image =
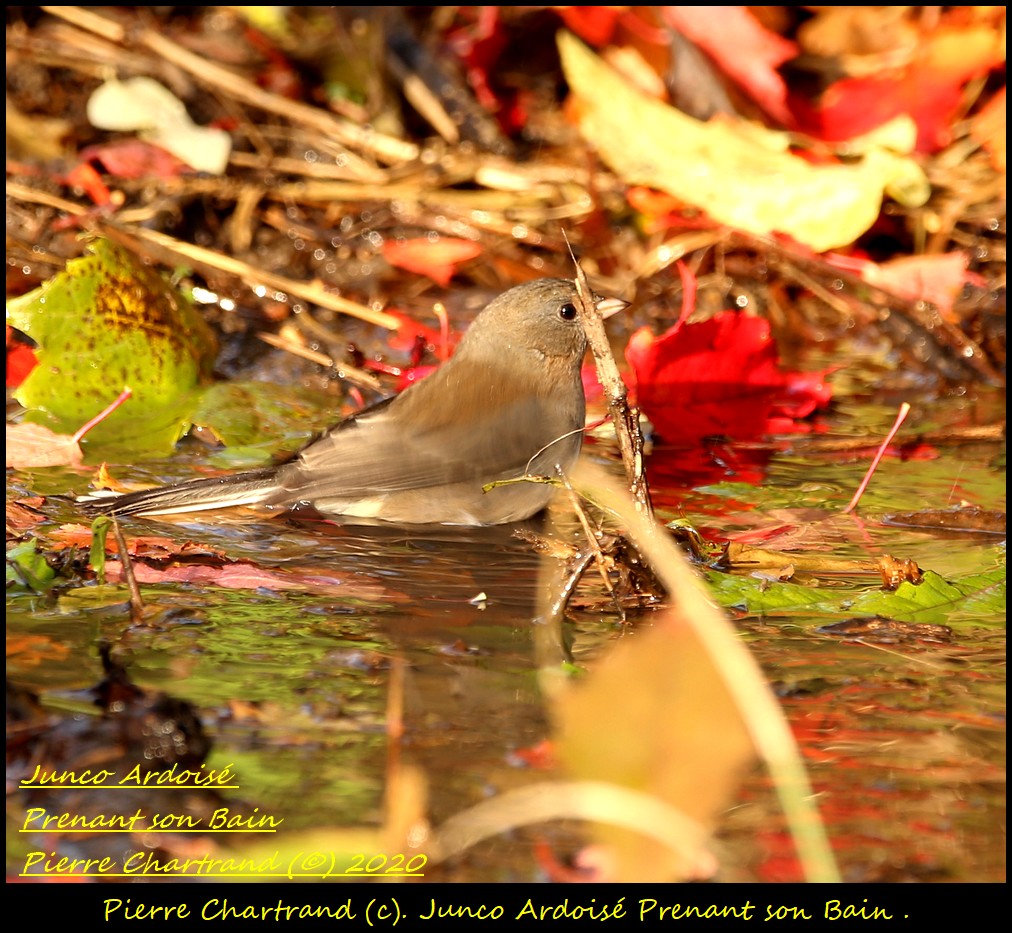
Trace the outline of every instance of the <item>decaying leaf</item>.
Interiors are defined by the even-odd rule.
[[[52,466],[79,466],[82,461],[82,454],[76,438],[66,434],[57,434],[41,424],[6,425],[6,466],[15,469]]]
[[[94,241],[90,255],[69,262],[66,269],[35,290],[7,303],[8,321],[36,341],[39,362],[14,394],[28,410],[24,420],[40,423],[60,433],[72,434],[110,403],[128,385],[133,397],[90,432],[87,443],[104,449],[113,446],[134,455],[167,453],[188,428],[193,401],[189,396],[209,366],[215,344],[211,332],[187,300],[158,273],[140,263],[124,249],[105,240]]]

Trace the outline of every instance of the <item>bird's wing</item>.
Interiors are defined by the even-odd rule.
[[[298,459],[280,468],[277,479],[291,500],[336,496],[350,499],[384,493],[473,481],[480,482],[524,473],[533,454],[573,428],[548,411],[540,400],[529,396],[482,406],[477,417],[463,421],[431,414],[406,421],[394,405],[343,423],[302,452]]]

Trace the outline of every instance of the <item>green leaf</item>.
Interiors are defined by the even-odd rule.
[[[714,599],[722,606],[738,608],[755,615],[788,617],[794,614],[794,610],[804,609],[810,614],[855,616],[876,615],[900,621],[953,625],[958,624],[1003,628],[1006,619],[1005,566],[1001,565],[951,582],[931,571],[926,571],[920,585],[904,582],[893,593],[878,588],[857,593],[852,589],[842,591],[838,588],[799,585],[713,572],[706,575]]]
[[[106,542],[107,534],[112,525],[112,520],[109,516],[101,515],[94,520],[91,527],[92,541],[89,558],[89,564],[95,572],[99,585],[105,584]]]
[[[90,245],[91,254],[69,262],[66,269],[32,292],[7,303],[7,321],[37,342],[38,364],[14,395],[29,410],[25,419],[45,425],[58,433],[72,434],[114,400],[125,387],[132,389],[132,397],[89,433],[84,442],[86,454],[110,457],[112,452],[130,455],[165,456],[188,428],[195,400],[192,393],[208,370],[214,351],[214,336],[186,298],[154,270],[143,265],[125,249],[101,238]]]
[[[279,451],[291,452],[299,448],[315,434],[339,421],[337,401],[306,390],[262,382],[233,382],[213,385],[204,390],[192,415],[193,423],[212,432],[224,444],[231,448],[261,448],[256,452],[261,462]]]
[[[56,578],[57,574],[38,550],[38,542],[34,539],[29,539],[10,548],[6,553],[6,583],[8,590],[15,588],[24,588],[39,592],[48,588]]]
[[[995,625],[1004,625],[1006,615],[1005,600],[1005,567],[1000,567],[964,579],[957,583],[950,583],[932,571],[925,572],[923,581],[918,586],[905,581],[892,593],[880,592],[867,594],[851,603],[850,610],[858,614],[876,614],[903,621],[930,623],[947,623],[955,613],[973,608],[976,624],[981,624],[983,617],[992,616]]]
[[[713,596],[722,607],[742,609],[750,613],[760,614],[818,606],[826,600],[827,592],[818,588],[789,583],[773,582],[755,577],[712,572],[705,575]]]

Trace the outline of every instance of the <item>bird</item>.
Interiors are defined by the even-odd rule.
[[[560,477],[579,457],[585,420],[585,398],[580,368],[588,345],[577,311],[577,290],[573,280],[547,278],[524,282],[499,294],[477,315],[450,358],[429,375],[395,395],[342,420],[286,463],[252,471],[194,480],[124,494],[94,493],[86,498],[89,511],[113,515],[162,515],[241,506],[287,509],[309,505],[325,517],[407,524],[494,525],[524,521],[546,508],[555,490],[552,483],[524,481],[486,487],[526,476]],[[594,305],[607,317],[627,306],[621,299],[593,297]]]

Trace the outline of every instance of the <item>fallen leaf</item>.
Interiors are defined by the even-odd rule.
[[[99,162],[109,174],[125,179],[156,178],[171,178],[194,171],[188,164],[161,146],[135,139],[124,139],[87,147],[78,154],[83,162]]]
[[[950,643],[953,638],[953,631],[948,626],[926,623],[911,623],[879,617],[870,618],[853,618],[816,627],[818,633],[876,644],[893,644],[923,641],[934,643]]]
[[[802,129],[824,140],[840,141],[864,134],[902,114],[911,116],[918,127],[917,148],[918,152],[933,153],[948,145],[952,138],[952,125],[962,107],[963,87],[969,81],[1003,64],[1003,32],[990,26],[975,25],[967,27],[942,27],[922,38],[911,61],[903,67],[864,76],[844,78],[827,87],[814,107],[795,100],[794,109]]]
[[[35,526],[48,518],[39,508],[44,504],[45,498],[38,496],[16,499],[8,499],[6,505],[6,523],[9,534],[14,531],[22,531]]]
[[[57,434],[42,425],[25,423],[6,426],[6,467],[20,470],[35,467],[62,466],[80,466],[84,457],[75,436],[63,434]]]
[[[934,305],[947,320],[953,321],[953,308],[965,285],[971,284],[984,288],[987,284],[981,275],[967,271],[968,257],[962,250],[940,255],[920,255],[901,257],[879,264],[868,260],[830,255],[826,257],[828,264],[850,271],[856,271],[864,281],[881,288],[901,298],[911,301],[923,300]]]
[[[824,380],[826,372],[801,373],[781,370],[768,322],[763,319],[727,311],[699,323],[677,324],[658,338],[646,326],[633,333],[624,353],[634,375],[636,402],[663,438],[689,442],[712,436],[724,436],[741,439],[804,430],[796,421],[828,403],[833,393]]]
[[[81,162],[69,171],[63,179],[64,183],[70,187],[81,188],[96,205],[102,207],[107,207],[113,204],[114,200],[112,193],[102,180],[97,171],[89,163]]]
[[[158,536],[140,536],[127,538],[127,545],[130,556],[151,559],[165,559],[173,557],[213,557],[223,561],[227,559],[225,553],[219,549],[203,544],[188,541],[180,542],[171,538]],[[91,526],[71,523],[62,525],[47,537],[47,543],[52,550],[59,551],[70,547],[87,548],[91,546],[93,534]],[[111,554],[119,554],[119,545],[115,535],[108,537],[105,543],[106,551]]]
[[[393,265],[404,270],[427,276],[443,287],[447,287],[459,264],[479,256],[482,252],[481,245],[473,241],[455,238],[441,237],[433,240],[423,237],[413,239],[385,241],[382,248],[383,257]]]
[[[473,21],[447,34],[445,38],[446,46],[458,56],[464,66],[467,78],[479,103],[493,113],[500,111],[500,100],[489,75],[509,41],[509,35],[502,22],[500,9],[495,6],[480,5],[476,7],[458,7],[458,15],[475,17]]]
[[[91,254],[69,261],[66,269],[33,291],[7,302],[8,321],[36,341],[39,363],[14,393],[18,401],[28,409],[24,419],[70,435],[104,409],[125,385],[131,388],[132,398],[93,429],[86,443],[104,446],[105,453],[113,444],[129,456],[171,451],[190,423],[189,416],[196,400],[190,396],[210,367],[215,345],[213,334],[187,299],[159,273],[141,263],[126,250],[100,238],[90,245]]]
[[[872,148],[854,165],[814,165],[788,152],[788,136],[742,122],[715,119],[705,124],[638,92],[569,33],[561,33],[558,41],[566,79],[577,100],[580,130],[605,163],[629,185],[650,185],[704,210],[715,221],[761,235],[782,231],[819,252],[848,244],[870,228],[879,216],[884,191],[898,176],[923,175],[916,163],[880,148]],[[917,193],[918,187],[907,182],[904,188]],[[925,181],[922,192],[925,198],[929,189]]]
[[[228,164],[232,143],[228,133],[212,127],[199,127],[192,122],[183,103],[159,82],[144,76],[137,76],[123,81],[109,80],[96,89],[88,99],[86,111],[89,122],[100,129],[132,132],[139,131],[142,137],[172,153],[196,170],[218,175],[223,173]]]
[[[724,72],[749,94],[768,114],[784,126],[792,126],[794,121],[787,104],[787,87],[777,68],[798,54],[797,44],[765,28],[745,6],[665,6],[660,8],[665,20],[710,56]]]
[[[369,584],[354,584],[340,578],[293,572],[281,572],[259,567],[249,562],[239,561],[216,566],[202,563],[181,563],[159,568],[137,561],[132,566],[134,577],[140,583],[149,584],[172,583],[190,583],[203,586],[216,586],[232,589],[309,590],[316,594],[332,594],[364,599],[376,599],[387,594],[383,588]],[[122,563],[110,560],[105,566],[106,578],[113,583],[122,581]]]
[[[61,661],[69,655],[69,648],[48,635],[22,635],[9,634],[6,643],[6,656],[11,659],[16,657],[18,666],[22,668],[34,667],[45,662]]]
[[[614,34],[616,26],[621,18],[625,8],[600,6],[562,6],[554,8],[567,27],[587,43],[599,47],[608,43]]]
[[[6,333],[6,385],[10,388],[19,386],[37,364],[37,360],[34,349],[17,338],[11,327],[7,324]]]
[[[984,510],[971,506],[958,506],[950,509],[926,509],[918,512],[892,513],[883,518],[883,522],[887,524],[910,527],[926,528],[945,531],[978,532],[1005,536],[1007,517],[1004,511]]]

